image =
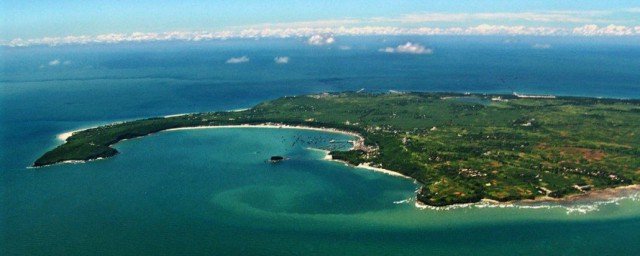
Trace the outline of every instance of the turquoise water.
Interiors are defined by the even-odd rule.
[[[348,136],[325,132],[283,129],[211,129],[165,132],[116,144],[120,154],[113,158],[81,164],[67,164],[38,169],[26,169],[40,155],[61,142],[55,138],[58,133],[112,122],[177,113],[237,109],[285,95],[366,88],[375,91],[397,90],[499,92],[510,93],[512,88],[522,93],[529,93],[640,98],[640,48],[624,42],[572,43],[557,41],[551,53],[530,49],[527,37],[521,45],[504,45],[501,38],[476,42],[439,38],[423,43],[434,48],[433,56],[389,56],[377,52],[378,47],[413,39],[391,38],[386,42],[374,37],[367,42],[344,38],[354,50],[320,49],[301,46],[294,41],[186,44],[130,45],[12,49],[2,49],[0,85],[0,255],[405,255],[409,254],[484,255],[507,254],[534,255],[634,255],[640,253],[640,202],[629,198],[595,207],[594,203],[558,205],[541,204],[531,208],[497,208],[465,207],[445,211],[415,208],[413,199],[417,184],[405,179],[322,160],[324,152],[310,149],[330,146],[329,140],[348,140]],[[252,61],[243,66],[224,65],[226,58],[248,54]],[[67,66],[39,67],[53,58],[71,61]],[[272,65],[273,56],[290,56],[290,63],[283,66]],[[285,155],[288,160],[278,164],[264,163],[272,155]],[[299,136],[310,143],[292,145]]]
[[[122,153],[114,158],[82,164],[61,165],[22,173],[31,177],[29,182],[7,184],[5,195],[4,249],[10,254],[28,251],[30,255],[102,254],[125,255],[206,255],[211,253],[263,255],[282,254],[316,254],[381,255],[425,252],[489,254],[519,251],[527,254],[556,253],[633,252],[638,248],[623,246],[638,241],[640,203],[628,200],[602,206],[595,213],[567,215],[566,209],[467,208],[446,211],[418,210],[412,202],[399,203],[413,197],[417,185],[408,180],[323,160],[324,152],[309,150],[308,146],[321,147],[329,145],[329,140],[345,140],[350,138],[343,135],[302,130],[245,128],[174,131],[119,143],[116,148]],[[289,159],[277,165],[264,162],[272,155],[284,155]],[[311,145],[291,145],[298,137],[318,143]],[[603,234],[607,235],[606,243],[600,240]],[[595,242],[598,248],[588,246]]]
[[[245,128],[174,131],[119,143],[116,148],[122,153],[114,158],[82,164],[70,164],[29,171],[22,174],[38,177],[22,184],[7,184],[5,195],[4,250],[10,254],[24,252],[30,255],[106,254],[119,255],[176,255],[241,254],[245,255],[302,254],[384,255],[428,252],[485,254],[524,252],[528,254],[559,253],[634,252],[637,248],[627,246],[640,238],[636,231],[640,226],[637,220],[640,204],[629,200],[603,206],[596,212],[568,215],[564,209],[467,208],[446,211],[418,210],[412,203],[399,203],[412,198],[417,185],[409,180],[322,160],[324,153],[306,148],[328,146],[330,140],[347,140],[348,136],[313,131]],[[276,165],[264,162],[272,155],[284,155],[289,159]],[[312,145],[291,145],[298,137],[318,143]],[[598,248],[592,248],[590,243],[597,243]],[[599,241],[606,234],[607,242]]]

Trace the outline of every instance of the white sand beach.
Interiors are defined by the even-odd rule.
[[[259,124],[257,125],[231,125],[209,126],[205,126],[185,127],[169,129],[161,131],[162,132],[185,130],[210,129],[235,128],[259,128],[282,129],[294,129],[309,130],[327,132],[336,133],[353,136],[358,139],[352,142],[353,145],[352,150],[356,145],[363,144],[364,138],[360,135],[354,132],[345,131],[332,128],[323,128],[303,126],[295,126],[280,124]],[[371,166],[367,163],[354,166],[356,168],[361,168],[386,174],[388,175],[410,179],[413,179],[400,173],[385,169]],[[85,129],[81,129],[60,134],[56,137],[60,140],[64,141],[75,133],[84,130],[92,128],[87,128]],[[344,162],[338,160],[334,160],[329,153],[329,151],[318,149],[313,149],[323,151],[326,153],[324,160]],[[184,114],[179,114],[164,116],[166,118],[190,114],[186,113]]]
[[[182,116],[191,114],[193,113],[182,113],[178,114],[175,114],[163,116],[164,118],[168,118]]]
[[[258,124],[256,125],[231,125],[209,126],[202,126],[186,127],[176,128],[164,130],[162,132],[168,131],[185,130],[204,129],[227,128],[260,128],[283,129],[295,129],[310,130],[327,132],[343,134],[353,136],[358,138],[358,140],[364,140],[359,134],[352,132],[344,131],[336,129],[330,128],[322,128],[303,126],[297,126],[274,124]]]
[[[84,129],[80,129],[63,133],[57,135],[56,137],[58,140],[65,141],[75,133],[78,132],[89,129],[92,129],[90,128],[82,128]]]
[[[388,175],[400,177],[413,180],[414,179],[410,177],[402,174],[398,172],[393,171],[381,168],[370,166],[369,163],[365,163],[357,166],[356,167],[383,173]]]
[[[170,129],[162,131],[188,130],[199,129],[226,128],[261,128],[284,129],[295,129],[310,130],[343,134],[353,136],[357,138],[357,141],[352,142],[354,146],[359,142],[363,141],[365,139],[360,135],[353,132],[345,131],[332,128],[322,128],[303,126],[278,125],[276,124],[260,124],[258,125],[232,125],[210,126],[205,126],[187,127]],[[381,168],[371,166],[367,163],[354,166],[356,168],[361,168],[382,173],[393,176],[400,177],[414,180],[410,177],[397,172]],[[326,154],[323,160],[337,161],[345,163],[344,161],[336,160],[332,158],[328,151],[319,149],[312,148],[310,149],[324,151]]]

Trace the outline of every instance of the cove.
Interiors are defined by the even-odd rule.
[[[329,141],[349,140],[349,136],[327,132],[287,129],[234,128],[170,131],[119,143],[115,147],[122,153],[113,158],[81,164],[57,165],[24,178],[22,188],[10,187],[17,193],[6,202],[8,207],[17,206],[26,214],[7,216],[11,221],[5,223],[6,250],[11,256],[13,252],[29,251],[31,255],[61,255],[65,254],[172,255],[178,254],[205,255],[212,253],[256,255],[327,255],[374,255],[418,253],[428,251],[444,254],[470,253],[484,255],[517,251],[529,256],[544,253],[577,254],[594,253],[594,248],[574,248],[565,246],[575,242],[597,244],[597,252],[629,253],[639,249],[633,241],[640,239],[634,230],[640,227],[640,206],[630,198],[606,205],[585,214],[568,214],[565,208],[541,208],[537,209],[469,207],[442,211],[416,209],[412,200],[417,185],[409,180],[367,170],[348,167],[341,163],[325,161],[323,152],[309,149],[333,146]],[[283,155],[288,159],[276,165],[264,162],[272,155]],[[616,239],[599,240],[603,234]],[[306,143],[292,143],[298,138],[302,138]]]

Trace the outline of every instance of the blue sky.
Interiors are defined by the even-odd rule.
[[[201,1],[189,0],[175,1],[149,0],[127,1],[114,0],[106,1],[89,0],[81,1],[60,0],[56,1],[36,0],[1,0],[0,4],[1,24],[0,39],[5,41],[17,38],[27,39],[49,37],[80,36],[92,36],[115,33],[186,31],[239,31],[243,29],[293,28],[314,27],[365,27],[369,26],[403,28],[415,28],[426,27],[433,28],[472,27],[481,25],[538,27],[571,29],[591,24],[603,27],[612,24],[634,29],[640,25],[640,1],[622,0],[596,1],[592,0],[576,1],[542,0],[490,0],[432,1],[421,0],[389,1],[353,1],[313,0],[301,1],[289,0],[267,1],[248,0],[228,1]]]

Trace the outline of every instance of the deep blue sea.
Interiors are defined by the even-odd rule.
[[[164,132],[140,139],[128,140],[114,146],[122,153],[109,159],[80,164],[66,164],[36,169],[26,168],[39,156],[60,143],[57,134],[112,122],[182,113],[240,109],[283,96],[332,91],[361,90],[384,93],[389,90],[543,94],[640,99],[640,38],[496,37],[338,37],[335,45],[316,47],[306,45],[302,39],[279,39],[138,43],[16,48],[0,48],[0,255],[478,255],[512,254],[523,255],[640,255],[640,203],[638,194],[607,204],[592,202],[562,205],[540,204],[533,208],[510,207],[496,208],[475,206],[446,210],[418,209],[412,200],[417,185],[413,181],[322,160],[324,153],[312,149],[326,147],[330,140],[348,140],[347,135],[287,129],[211,129]],[[433,55],[386,54],[377,50],[411,41],[433,49]],[[276,165],[263,161],[275,153],[291,159]],[[245,56],[249,62],[228,65],[226,59]],[[316,142],[312,145],[292,144],[298,137]],[[289,56],[288,64],[275,64],[274,57]],[[533,44],[550,44],[550,49],[534,49]]]

